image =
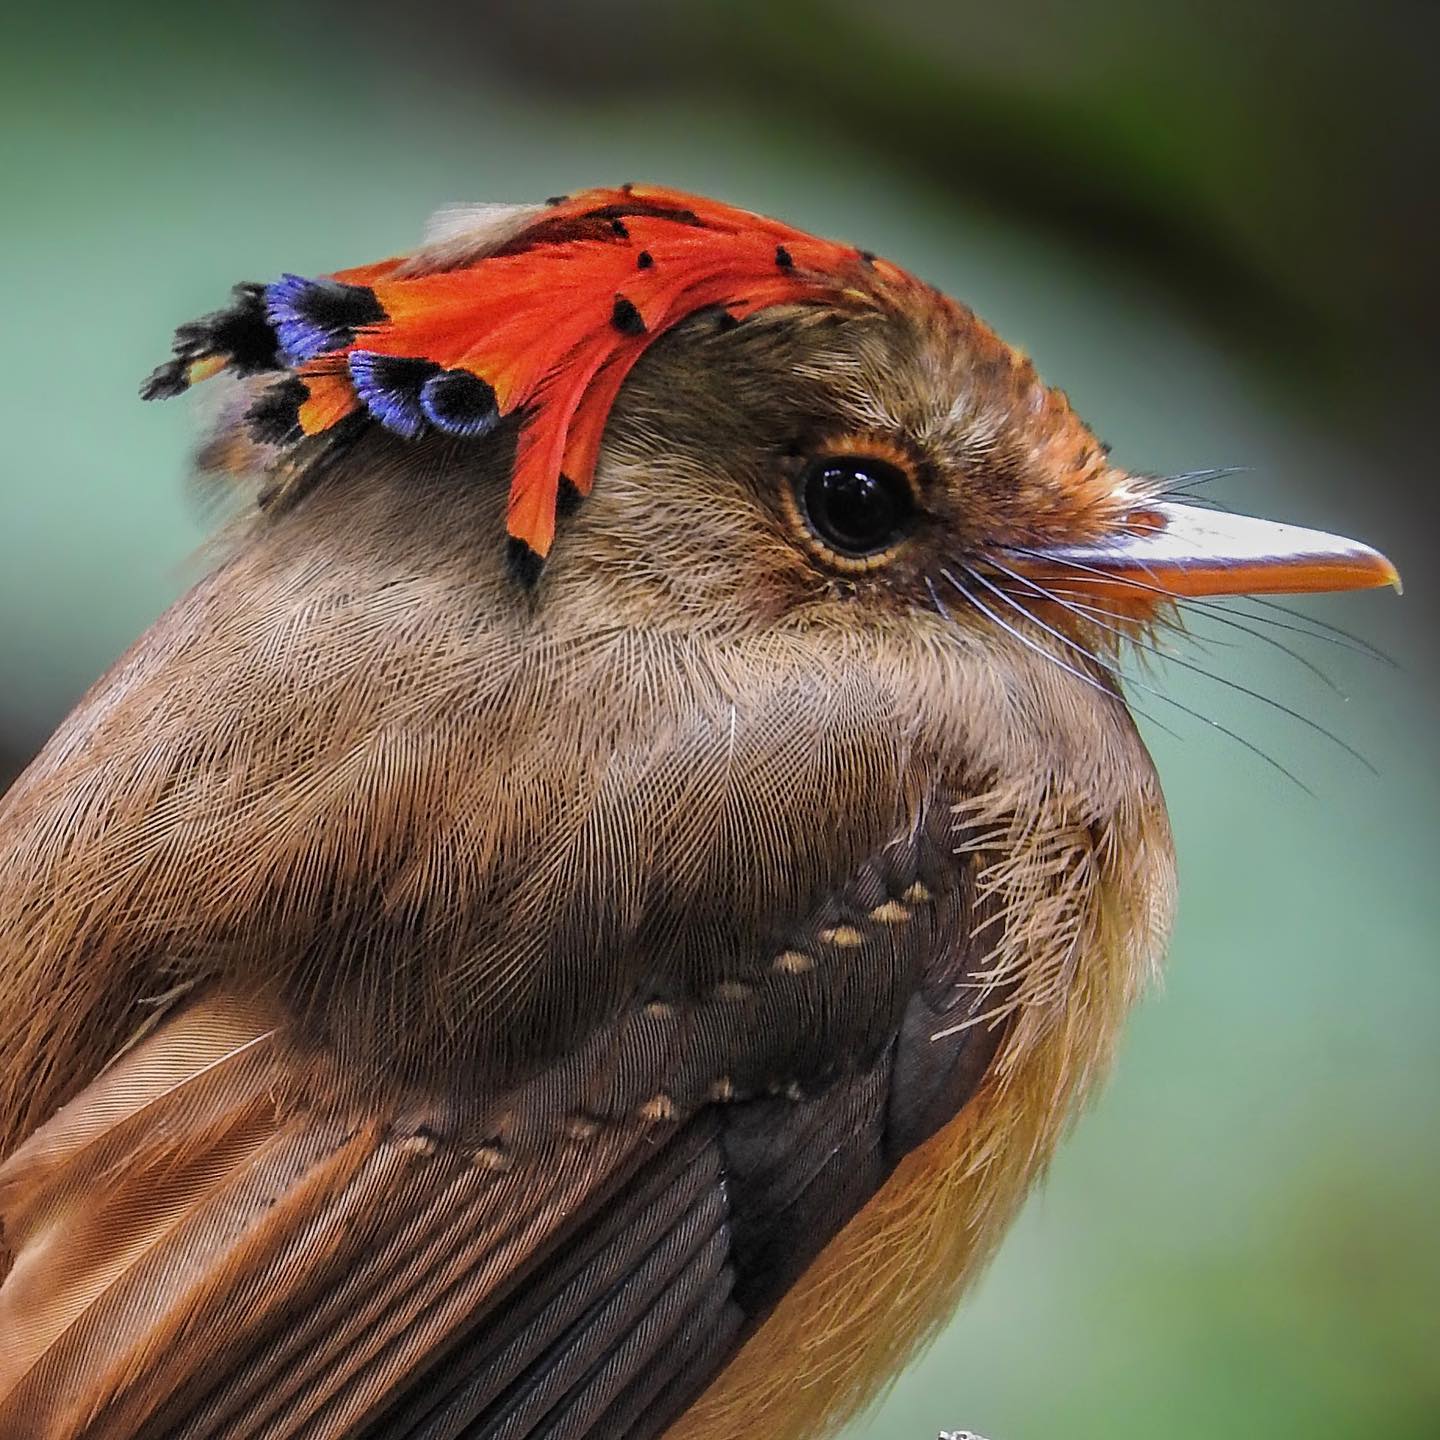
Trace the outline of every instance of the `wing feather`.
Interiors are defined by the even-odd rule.
[[[270,1018],[218,998],[192,1005],[123,1057],[18,1151],[0,1171],[6,1244],[15,1256],[0,1293],[0,1435],[40,1440],[83,1434],[90,1440],[137,1436],[254,1437],[351,1434],[404,1390],[406,1380],[507,1294],[508,1285],[619,1177],[644,1138],[656,1144],[672,1127],[633,1121],[598,1126],[582,1153],[561,1164],[546,1146],[512,1158],[456,1121],[451,1107],[404,1098],[389,1104],[344,1105],[323,1057],[281,1046]]]
[[[750,964],[705,995],[637,1001],[601,1023],[559,1062],[498,1093],[464,1096],[349,1084],[325,1049],[298,1041],[281,1012],[225,994],[188,995],[0,1166],[0,1222],[11,1265],[0,1286],[0,1440],[641,1440],[664,1432],[905,1155],[974,1093],[995,1051],[999,1029],[961,1023],[987,1001],[963,893],[937,898],[931,917],[831,946],[825,937],[915,878],[911,861],[889,876],[870,866],[787,940],[807,962]]]

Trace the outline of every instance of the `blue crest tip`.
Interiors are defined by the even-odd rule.
[[[429,422],[421,403],[421,393],[427,382],[439,373],[439,366],[427,360],[383,355],[372,351],[356,350],[348,356],[349,370],[357,395],[375,419],[388,430],[407,439],[417,439],[427,428]]]
[[[481,377],[465,369],[451,369],[433,375],[425,381],[419,395],[419,402],[426,419],[443,433],[464,438],[478,438],[493,429],[500,418],[494,389]]]
[[[287,273],[266,288],[264,297],[266,316],[274,329],[280,349],[289,365],[299,365],[354,342],[357,330],[385,323],[387,317],[372,290],[325,278],[315,279]]]

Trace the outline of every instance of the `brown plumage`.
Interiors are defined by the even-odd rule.
[[[518,430],[396,436],[372,420],[280,452],[237,420],[208,449],[227,466],[278,472],[216,566],[91,690],[0,806],[0,1436],[3,1440],[400,1437],[817,1436],[856,1410],[944,1319],[1108,1063],[1119,1025],[1162,951],[1173,899],[1172,852],[1159,784],[1106,662],[1169,589],[1217,588],[1224,556],[1132,555],[1182,522],[1109,460],[1059,394],[969,313],[907,278],[901,297],[698,310],[648,347],[618,392],[590,496],[521,578],[501,545]],[[1264,573],[1300,588],[1389,578],[1378,559],[1335,544],[1273,550]],[[551,212],[446,228],[445,263],[475,268]],[[876,474],[901,497],[876,545],[849,544],[874,512]],[[239,418],[284,356],[248,368]],[[182,364],[219,367],[197,342]]]

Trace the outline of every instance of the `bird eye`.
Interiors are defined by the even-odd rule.
[[[811,462],[798,477],[796,491],[803,517],[820,542],[843,558],[858,559],[874,555],[892,546],[904,534],[914,510],[911,487],[906,473],[890,462],[871,457],[847,456],[821,457]]]

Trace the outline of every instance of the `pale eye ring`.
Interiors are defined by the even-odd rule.
[[[875,556],[893,547],[909,531],[916,507],[909,477],[904,470],[890,462],[873,456],[841,454],[817,457],[808,463],[796,478],[795,491],[800,512],[811,531],[823,546],[842,558],[857,560]]]

